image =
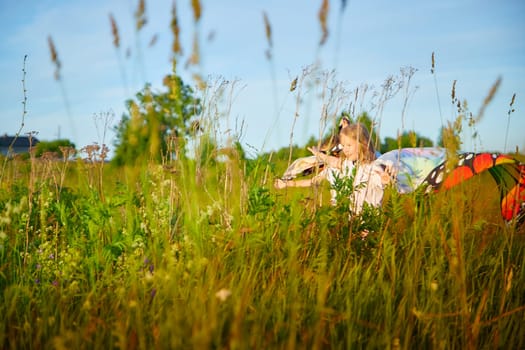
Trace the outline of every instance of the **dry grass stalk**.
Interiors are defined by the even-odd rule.
[[[150,43],[149,41],[148,47],[153,47],[156,43],[158,39],[158,34],[154,34],[150,40]]]
[[[14,137],[11,143],[8,147],[8,151],[7,154],[13,154],[13,147],[18,137],[22,131],[25,125],[25,117],[27,114],[27,91],[25,83],[26,71],[26,67],[27,55],[25,55],[23,61],[23,66],[22,70],[23,76],[21,82],[22,82],[23,94],[22,106],[23,106],[21,123],[19,128]],[[6,169],[7,161],[9,157],[5,157],[2,166],[0,173],[0,183],[2,183],[5,170]]]
[[[318,15],[319,21],[321,25],[322,35],[320,42],[320,46],[324,45],[328,37],[327,19],[329,10],[329,0],[323,0],[323,2],[319,11]]]
[[[514,93],[512,97],[511,101],[509,105],[509,109],[507,115],[508,115],[507,122],[505,137],[504,148],[504,153],[505,151],[506,153],[508,136],[510,124],[510,119],[511,115],[515,110],[513,107],[515,101],[516,95],[516,93]],[[518,153],[517,149],[517,145],[516,148],[516,153]]]
[[[502,79],[503,78],[499,77],[498,78],[494,83],[491,88],[487,96],[486,96],[475,120],[477,122],[482,119],[483,116],[487,106],[488,106],[493,99],[501,83]]]
[[[265,28],[265,32],[266,38],[268,42],[269,47],[272,48],[273,44],[272,39],[272,31],[268,16],[267,16],[266,12],[263,12],[263,17]]]
[[[297,87],[298,77],[297,77],[291,82],[290,87],[290,89],[289,89],[291,92],[295,90]]]
[[[372,109],[376,109],[376,116],[372,119],[377,126],[376,130],[376,138],[374,142],[374,146],[377,150],[380,146],[380,135],[382,123],[382,119],[383,113],[386,103],[394,97],[401,89],[403,85],[403,80],[398,78],[391,75],[392,76],[387,77],[384,82],[381,86],[381,90],[379,93],[375,93],[375,97],[377,97],[377,102],[374,102]]]
[[[412,130],[413,131],[409,131],[409,141],[411,146],[413,147],[417,147],[417,136],[416,132]]]
[[[64,146],[59,146],[59,149],[63,159],[63,161],[67,161],[68,160],[76,154],[76,150],[74,147]]]
[[[514,93],[511,100],[510,105],[511,109],[513,106],[515,101],[516,93]],[[508,112],[514,112],[513,108],[511,111]]]
[[[192,79],[196,82],[198,89],[200,89],[202,91],[206,89],[207,85],[206,81],[204,80],[200,74],[196,73],[195,73],[193,74],[192,75]]]
[[[199,45],[198,34],[194,33],[192,49],[192,52],[186,64],[187,66],[192,65],[198,65],[200,61],[200,50]]]
[[[404,86],[404,93],[405,93],[403,105],[401,115],[402,130],[404,133],[405,125],[405,119],[406,111],[408,107],[408,103],[411,96],[413,96],[418,88],[417,85],[414,89],[410,90],[410,86],[411,80],[414,75],[417,71],[417,69],[413,67],[407,66],[409,67],[401,67],[401,77],[402,81],[400,85]]]
[[[463,115],[460,114],[452,124],[449,120],[447,127],[443,127],[442,134],[443,145],[446,149],[447,159],[447,168],[449,172],[452,169],[457,165],[458,159],[457,155],[460,148],[462,142],[460,137],[462,130]]]
[[[52,36],[48,36],[48,43],[50,51],[52,64],[53,63],[55,66],[55,71],[54,76],[55,80],[60,80],[60,75],[61,63],[58,57],[58,55],[53,41],[51,37]]]
[[[136,27],[137,31],[140,31],[146,23],[147,21],[145,14],[146,10],[145,4],[145,0],[139,0],[139,4],[138,5],[136,13],[135,11]]]
[[[118,29],[117,24],[112,14],[110,14],[109,17],[110,18],[111,30],[113,38],[113,44],[117,50],[120,46],[120,40],[119,33]]]
[[[192,0],[191,3],[193,11],[194,16],[194,20],[196,23],[200,20],[202,12],[202,8],[199,0]]]
[[[27,186],[28,192],[28,215],[31,216],[33,209],[33,197],[35,193],[35,187],[37,182],[36,173],[35,155],[36,151],[33,145],[33,138],[39,133],[35,131],[32,131],[27,134],[29,141],[29,145],[30,165],[31,167],[29,181]],[[28,255],[29,245],[29,236],[31,229],[30,220],[27,220],[25,230],[25,252],[23,261],[24,265],[26,264]]]
[[[263,19],[265,28],[265,32],[266,38],[268,42],[268,46],[269,46],[265,53],[268,60],[271,60],[272,56],[272,52],[271,51],[273,46],[272,35],[272,31],[270,23],[267,15],[266,12],[263,12]]]
[[[172,7],[172,16],[171,23],[170,27],[174,37],[172,48],[172,52],[176,55],[180,55],[182,54],[182,50],[180,42],[180,29],[178,21],[177,12],[175,1],[174,0]]]
[[[435,72],[435,54],[436,53],[432,52],[431,59],[431,74],[433,75],[434,81],[434,85],[436,93],[437,102],[440,118],[441,124],[443,128],[444,126],[444,125],[441,107],[440,98],[438,88],[437,80]]]

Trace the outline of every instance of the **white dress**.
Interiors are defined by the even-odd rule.
[[[358,165],[353,184],[354,188],[351,199],[351,211],[356,214],[359,214],[362,210],[365,202],[374,207],[379,207],[382,202],[384,191],[384,186],[381,180],[380,174],[384,171],[379,165],[374,162],[373,163]]]
[[[361,213],[365,202],[372,206],[377,207],[381,205],[383,197],[384,189],[380,175],[383,171],[379,164],[374,163],[362,164],[355,166],[353,162],[348,160],[344,160],[340,169],[336,168],[328,168],[324,170],[326,178],[330,183],[333,188],[337,180],[343,177],[355,177],[352,184],[353,190],[350,200],[350,211],[355,214]],[[332,188],[331,193],[331,202],[335,205],[336,193]],[[355,172],[354,176],[354,167],[356,167]]]

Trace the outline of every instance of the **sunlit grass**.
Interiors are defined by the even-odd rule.
[[[97,187],[85,180],[84,162],[68,164],[68,182],[58,189],[43,160],[36,164],[31,212],[27,182],[32,170],[27,162],[9,161],[4,178],[10,183],[2,186],[1,227],[2,345],[8,347],[106,348],[111,347],[151,348],[206,347],[391,347],[520,348],[523,344],[524,236],[503,224],[497,214],[497,193],[493,191],[492,205],[478,197],[489,178],[469,182],[461,188],[430,197],[400,196],[391,192],[385,204],[380,227],[363,240],[350,229],[346,215],[329,208],[327,188],[280,192],[258,184],[265,172],[245,173],[245,160],[232,158],[207,169],[198,182],[195,161],[179,162],[173,172],[158,164],[125,171],[108,167],[104,173],[104,202]]]
[[[207,132],[191,141],[191,157],[163,157],[161,164],[145,160],[134,166],[117,167],[104,163],[107,149],[99,145],[86,146],[78,160],[47,158],[3,158],[0,188],[0,343],[3,348],[109,349],[248,348],[361,348],[516,349],[525,348],[525,266],[525,228],[505,224],[500,217],[498,190],[490,177],[481,175],[449,191],[431,195],[401,195],[388,190],[381,212],[364,213],[371,232],[362,240],[359,220],[349,221],[346,208],[329,206],[328,187],[275,191],[270,184],[284,171],[297,151],[291,130],[289,152],[246,158],[234,144],[235,137],[216,147],[206,148],[225,133],[215,119],[221,108],[220,91],[211,89],[202,114]],[[303,86],[321,84],[323,102],[319,140],[346,105],[352,115],[359,115],[368,86],[343,93],[344,87],[311,66],[293,81],[289,92],[296,95],[298,117],[301,107]],[[413,93],[408,87],[413,71],[403,69],[400,77],[387,79],[382,91],[371,91],[374,121],[380,126],[385,103],[404,86],[406,102]],[[172,9],[174,71],[182,58],[175,2]],[[320,47],[327,39],[328,1],[323,1],[318,15],[322,33]],[[146,24],[145,2],[140,0],[135,15],[137,32]],[[198,66],[201,55],[197,32],[194,36],[190,67]],[[57,80],[60,80],[60,63],[53,41],[48,37]],[[110,17],[111,31],[117,52],[121,39],[114,16]],[[264,14],[269,60],[272,53],[270,19]],[[202,19],[200,1],[192,1],[195,24]],[[452,143],[458,141],[453,125],[448,131]],[[467,111],[458,110],[459,125]]]

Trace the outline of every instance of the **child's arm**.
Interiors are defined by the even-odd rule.
[[[319,184],[322,180],[324,176],[318,175],[308,179],[292,180],[288,180],[276,179],[274,183],[274,187],[278,189],[282,189],[288,187],[310,187],[310,186]]]
[[[282,189],[288,187],[307,187],[311,186],[312,183],[311,179],[295,180],[288,180],[276,179],[274,183],[274,187],[278,189]]]

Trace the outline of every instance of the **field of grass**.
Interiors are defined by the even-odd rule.
[[[370,214],[374,231],[362,241],[346,211],[328,206],[327,188],[277,191],[270,184],[287,162],[275,160],[276,166],[241,158],[232,151],[227,159],[202,166],[191,160],[180,160],[165,164],[119,169],[99,163],[36,159],[6,161],[0,191],[0,342],[3,348],[79,348],[365,348],[495,348],[516,349],[525,347],[525,267],[525,236],[522,230],[505,225],[499,217],[497,190],[491,187],[489,178],[479,177],[454,190],[432,196],[387,194],[383,212]]]
[[[280,155],[247,159],[234,147],[224,147],[218,161],[211,153],[204,158],[188,157],[121,167],[96,161],[104,157],[89,155],[74,161],[48,158],[0,159],[0,347],[6,349],[302,349],[360,349],[525,349],[525,228],[505,224],[499,215],[499,193],[490,177],[480,175],[451,190],[433,195],[387,193],[382,210],[363,213],[363,220],[349,220],[347,206],[330,207],[328,188],[274,190],[271,182],[283,172],[292,157]],[[403,73],[405,85],[389,80],[375,103],[380,112],[396,87],[405,86],[408,94],[411,72]],[[349,96],[332,97],[333,90],[326,99],[335,106],[356,105],[361,98]],[[174,72],[181,56],[178,23],[174,17]],[[301,84],[309,84],[302,75],[292,85],[299,107],[301,99]],[[319,19],[326,36],[327,1],[323,1]],[[115,19],[111,17],[113,40],[118,51],[119,33]],[[140,1],[135,18],[144,26],[144,1]],[[53,41],[49,38],[52,59],[59,74],[60,67]],[[190,68],[199,63],[198,43],[194,43]],[[451,95],[463,119],[469,113],[454,98],[454,87]],[[200,1],[192,1],[196,23],[200,16]],[[271,26],[265,15],[266,37],[271,44]],[[214,115],[215,101],[202,114]],[[359,233],[365,228],[371,231],[364,240]]]

